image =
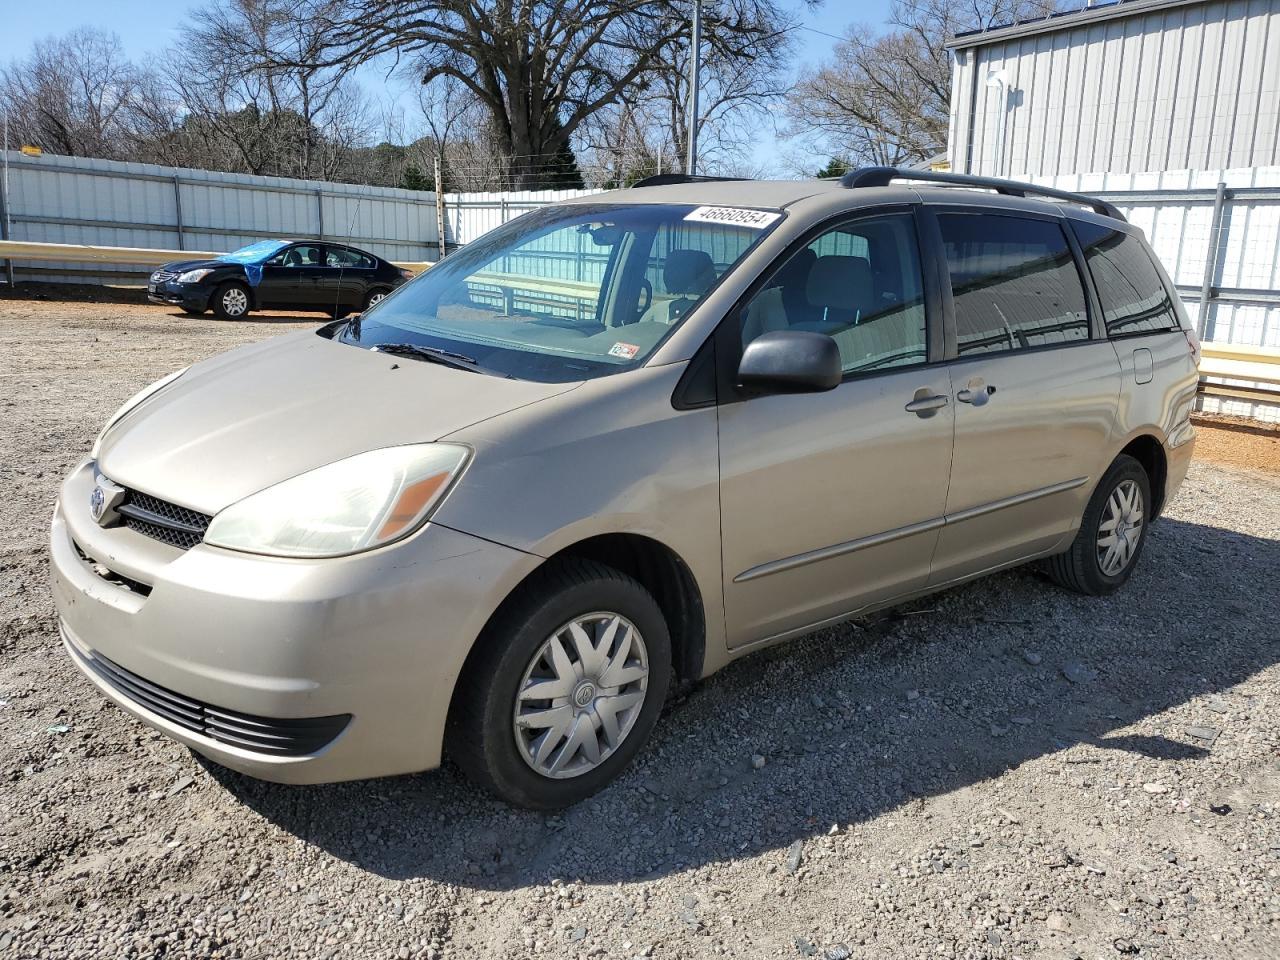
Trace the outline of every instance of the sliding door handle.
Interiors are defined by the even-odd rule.
[[[987,403],[988,399],[996,392],[996,387],[989,385],[979,385],[963,389],[957,393],[956,397],[958,401],[976,406],[981,406]]]
[[[905,405],[905,411],[916,415],[922,418],[933,416],[939,410],[949,404],[949,398],[945,395],[932,394],[926,387],[915,392],[913,400]]]

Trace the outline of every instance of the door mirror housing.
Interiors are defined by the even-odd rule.
[[[843,376],[841,357],[835,340],[827,335],[808,331],[783,330],[764,333],[750,342],[743,352],[738,371],[738,384],[753,393],[766,394],[819,392],[833,389],[841,383]]]

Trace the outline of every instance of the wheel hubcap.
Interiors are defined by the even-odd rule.
[[[631,731],[644,705],[649,672],[647,651],[639,631],[626,618],[612,612],[595,612],[575,618],[548,638],[533,657],[518,688],[513,719],[513,731],[521,756],[535,771],[550,778],[567,779],[592,771],[616,751]]]
[[[1100,520],[1096,542],[1098,563],[1101,570],[1106,576],[1115,576],[1124,570],[1131,561],[1141,538],[1144,519],[1144,508],[1142,492],[1134,480],[1125,480],[1116,487],[1108,499]]]
[[[238,316],[246,311],[248,304],[248,300],[246,295],[243,290],[233,288],[224,293],[223,298],[223,307],[226,313],[233,316]]]
[[[375,293],[369,297],[369,306],[371,307],[375,305],[385,298],[386,295],[382,293]]]

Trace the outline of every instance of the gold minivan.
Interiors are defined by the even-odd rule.
[[[1199,344],[1172,285],[1140,234],[1107,202],[1008,182],[872,167],[833,181],[777,182],[671,176],[534,210],[466,246],[358,317],[234,350],[169,376],[127,402],[64,484],[51,526],[53,585],[66,651],[104,694],[140,719],[224,765],[270,781],[321,782],[426,770],[448,753],[478,783],[514,804],[551,809],[585,798],[620,774],[651,734],[669,692],[767,644],[1017,564],[1042,560],[1058,584],[1095,596],[1121,587],[1138,562],[1148,528],[1182,481],[1191,456]]]

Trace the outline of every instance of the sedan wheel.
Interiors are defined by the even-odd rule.
[[[375,291],[368,296],[366,305],[366,309],[371,308],[386,298],[387,294],[385,291]]]
[[[538,773],[551,778],[573,778],[595,769],[612,755],[631,732],[644,704],[649,672],[647,651],[640,633],[632,623],[617,613],[599,612],[575,618],[551,635],[536,653],[525,672],[517,692],[514,716],[514,733],[522,758]]]
[[[214,301],[215,311],[223,320],[234,320],[242,318],[249,312],[250,306],[249,294],[246,288],[239,284],[232,283],[223,287],[217,294]]]

